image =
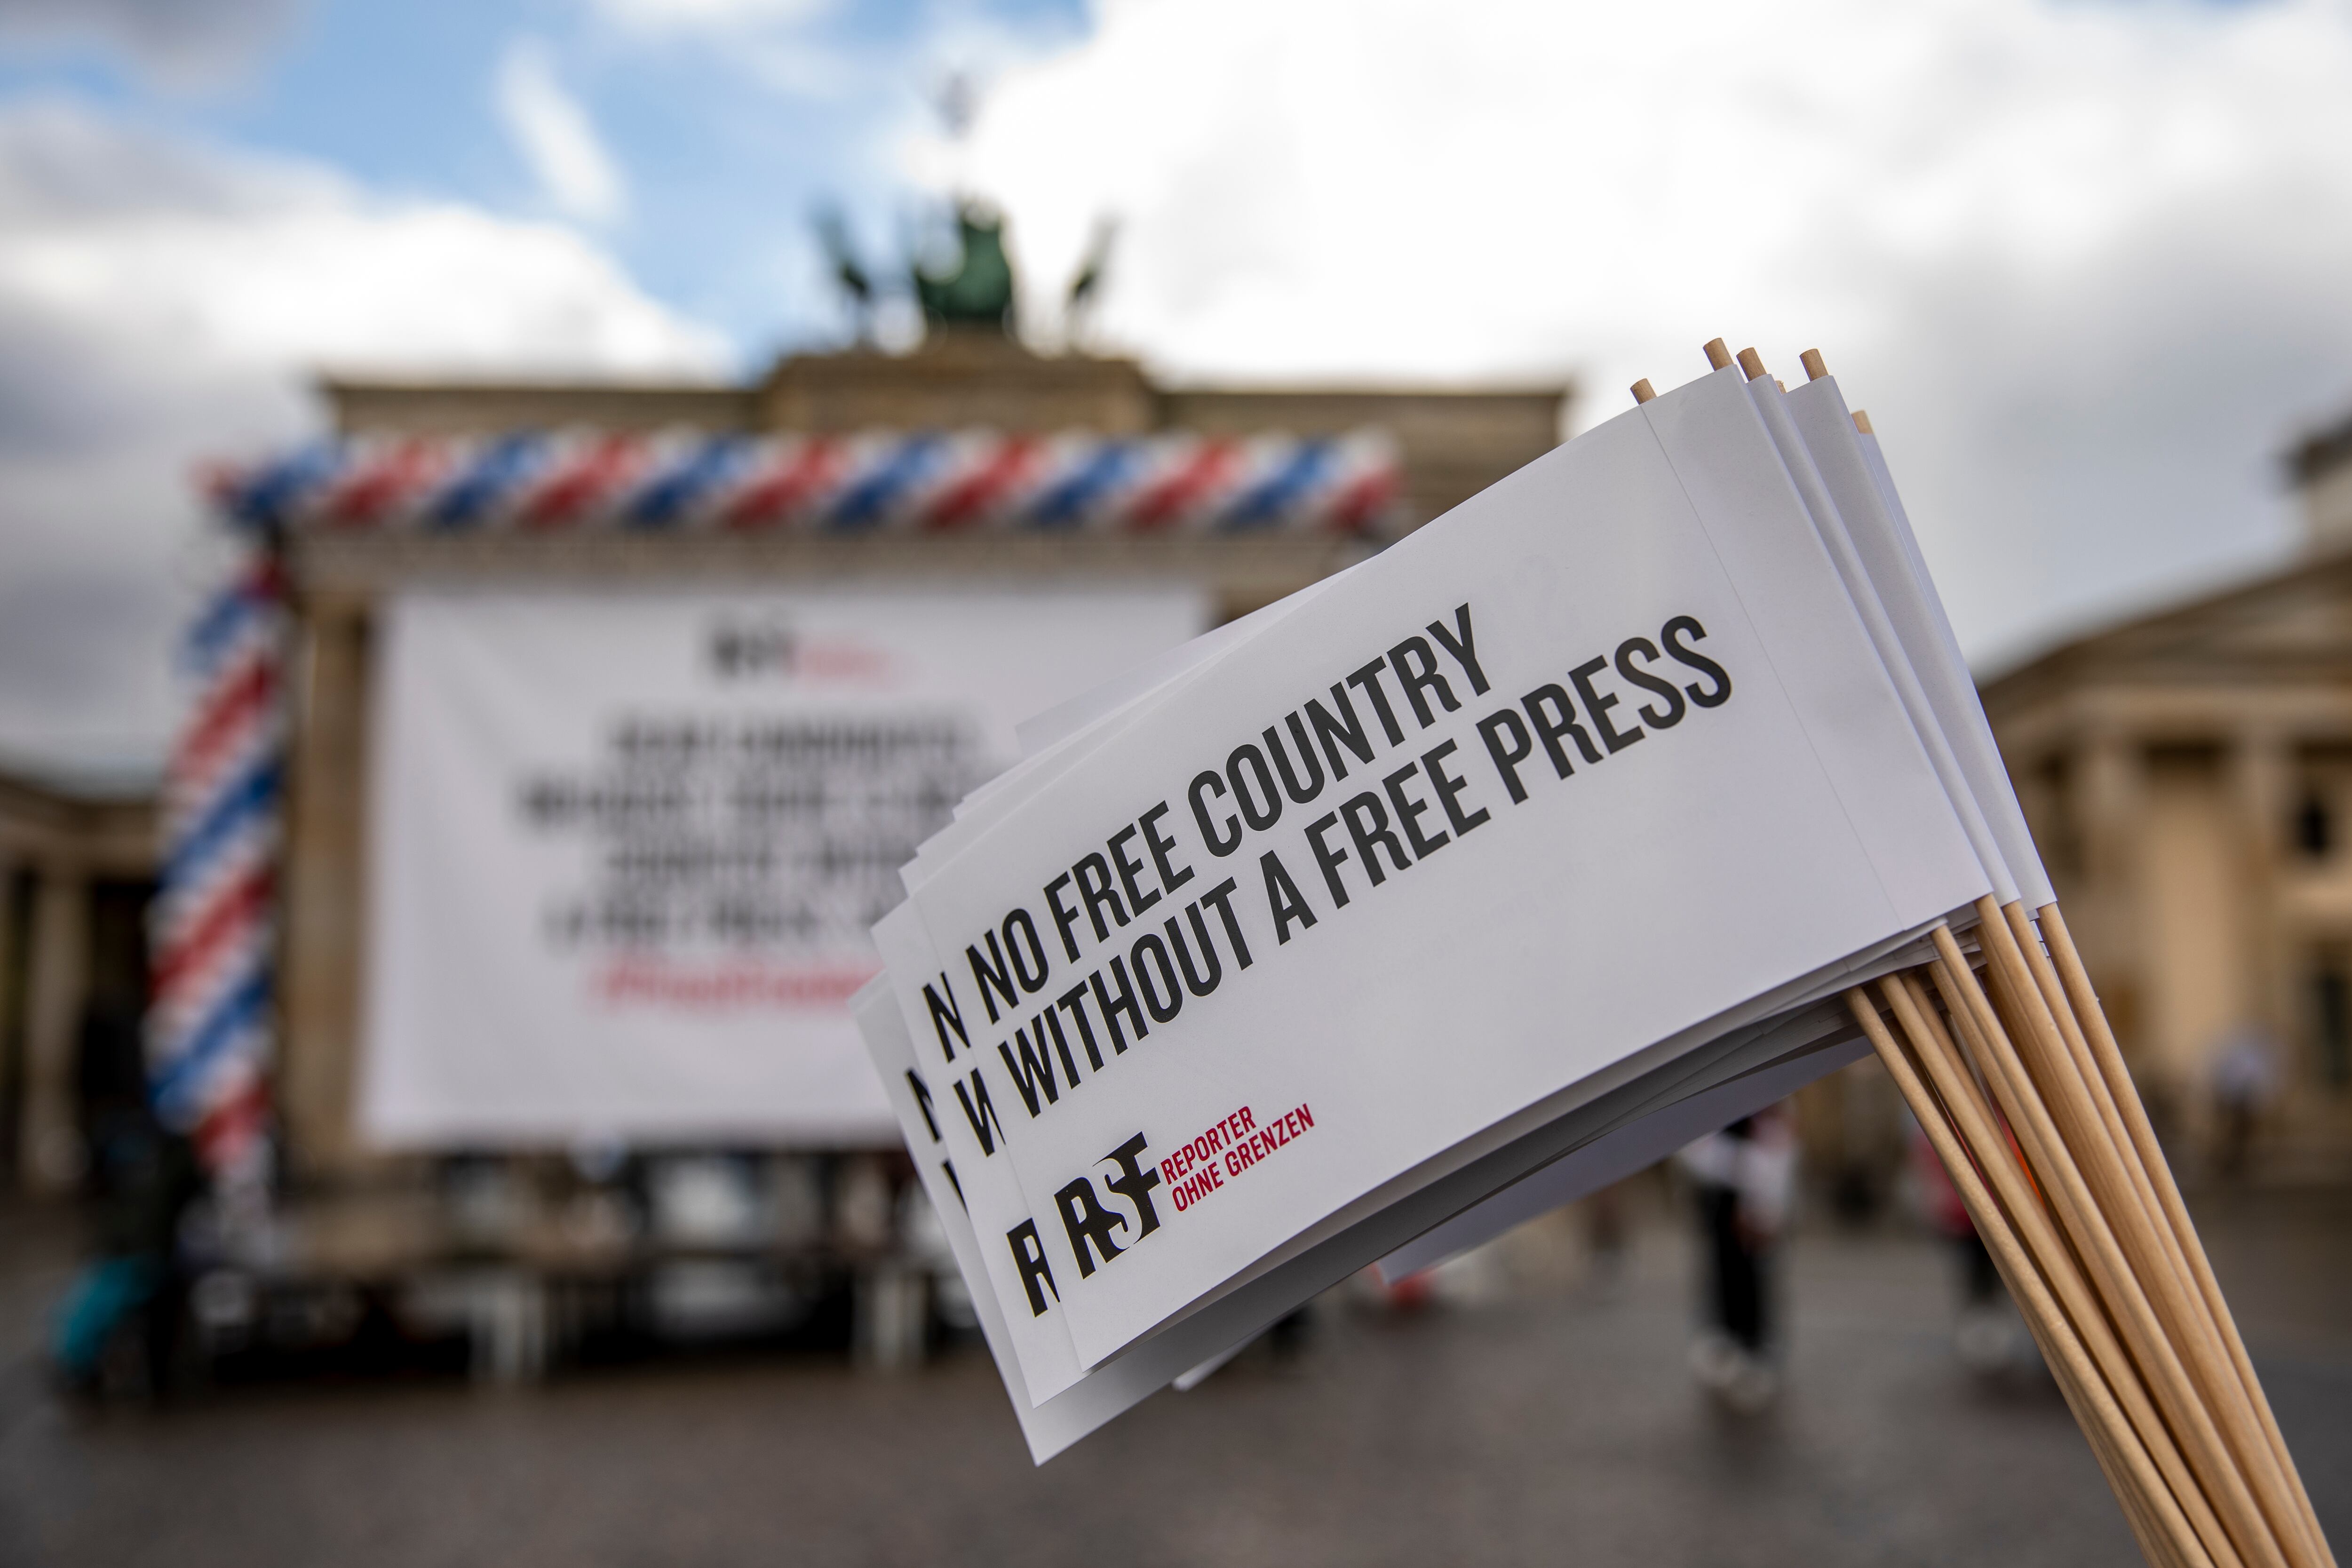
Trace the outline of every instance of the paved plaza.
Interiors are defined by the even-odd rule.
[[[1424,1310],[1394,1312],[1356,1289],[1325,1297],[1296,1356],[1255,1350],[1192,1394],[1165,1394],[1040,1471],[1030,1468],[984,1352],[963,1349],[905,1375],[861,1374],[826,1358],[735,1357],[567,1374],[539,1389],[487,1392],[457,1381],[241,1388],[166,1408],[80,1409],[51,1395],[32,1352],[40,1306],[67,1259],[52,1219],[13,1217],[0,1289],[0,1563],[194,1568],[768,1564],[1250,1565],[1493,1563],[2094,1565],[2137,1561],[2116,1510],[2063,1406],[2038,1369],[1986,1378],[1965,1372],[1952,1352],[1953,1281],[1943,1247],[1892,1224],[1859,1234],[1820,1226],[1796,1238],[1786,1264],[1789,1387],[1765,1415],[1731,1418],[1700,1398],[1685,1369],[1693,1246],[1671,1214],[1652,1209],[1615,1268],[1590,1260],[1569,1215],[1464,1269]],[[2352,1198],[2306,1192],[2203,1204],[2207,1235],[2332,1538],[2352,1542]]]

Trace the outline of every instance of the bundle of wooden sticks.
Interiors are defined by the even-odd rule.
[[[2334,1559],[2057,904],[2035,910],[1983,899],[1969,952],[1948,928],[1935,931],[1936,962],[1846,992],[1847,1002],[1947,1167],[2099,1461],[2147,1559],[2161,1568],[2333,1568]],[[1737,357],[1750,380],[1767,374],[1752,349]],[[1705,349],[1715,369],[1735,363],[1718,339]],[[1817,351],[1802,356],[1810,377],[1827,374]],[[1633,387],[1637,402],[1655,395],[1645,380]]]
[[[1936,962],[1845,993],[1853,1013],[1942,1160],[2092,1447],[2148,1562],[2163,1568],[2332,1568],[2335,1562],[2207,1257],[2057,904],[2034,911],[1984,898],[1968,953],[1949,929],[1936,930]],[[1735,358],[1750,382],[1768,373],[1751,347]],[[1721,338],[1705,345],[1710,368],[1735,364]],[[1806,377],[1826,376],[1820,352],[1805,351]],[[1648,381],[1636,381],[1634,403],[1656,397]]]
[[[1937,962],[1847,993],[1847,1000],[1949,1172],[2153,1564],[2332,1568],[2333,1558],[2058,907],[1998,907],[1979,904],[1981,979],[1948,930],[1937,932]]]

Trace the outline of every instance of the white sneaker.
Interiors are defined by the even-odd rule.
[[[1743,1353],[1730,1339],[1718,1331],[1708,1329],[1701,1331],[1695,1337],[1688,1353],[1688,1363],[1695,1379],[1703,1388],[1720,1394],[1738,1373]]]
[[[1734,1373],[1719,1392],[1724,1403],[1737,1413],[1747,1415],[1759,1414],[1769,1405],[1777,1396],[1779,1381],[1776,1369],[1767,1361],[1741,1352]]]

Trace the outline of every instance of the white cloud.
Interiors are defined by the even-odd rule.
[[[497,79],[496,104],[500,118],[550,202],[566,216],[598,223],[613,222],[627,205],[625,182],[583,109],[557,79],[545,47],[535,39],[517,39],[505,53]]]
[[[1696,345],[1721,332],[1792,374],[1800,349],[1821,346],[1854,400],[1873,409],[1969,647],[1997,654],[2093,614],[2260,562],[2292,536],[2273,460],[2295,432],[2352,395],[2352,23],[2334,0],[2219,7],[1948,0],[1898,8],[1860,0],[1616,5],[1105,0],[1089,39],[997,79],[970,156],[981,186],[1003,202],[1045,315],[1099,212],[1125,218],[1102,327],[1188,375],[1412,377],[1580,374],[1582,425],[1616,413],[1634,376],[1673,384],[1702,369]]]
[[[213,87],[238,75],[287,31],[297,9],[297,0],[9,0],[0,7],[0,42],[45,48],[93,44],[124,56],[159,79],[175,87]]]
[[[602,252],[569,229],[507,221],[459,205],[379,200],[313,164],[277,162],[162,138],[60,103],[0,112],[0,752],[70,765],[139,765],[159,757],[181,696],[171,680],[171,647],[214,563],[190,478],[198,460],[268,451],[317,428],[319,412],[306,388],[314,372],[721,374],[725,345],[643,295]]]
[[[729,32],[779,26],[792,26],[814,20],[832,10],[830,0],[593,0],[593,9],[614,22],[643,30]]]

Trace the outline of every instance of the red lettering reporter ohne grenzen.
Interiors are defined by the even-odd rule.
[[[1159,1169],[1172,1193],[1175,1210],[1184,1212],[1223,1188],[1230,1178],[1238,1178],[1315,1126],[1310,1107],[1304,1103],[1261,1124],[1251,1107],[1244,1106],[1217,1122],[1162,1161]]]

